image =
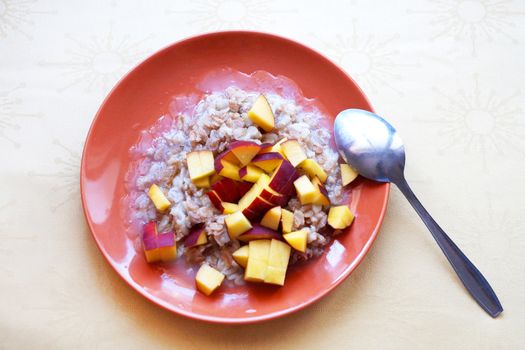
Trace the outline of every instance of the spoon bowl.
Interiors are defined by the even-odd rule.
[[[393,182],[392,180],[402,177],[405,164],[405,153],[403,143],[395,128],[378,115],[367,111],[356,109],[347,109],[338,114],[334,123],[335,139],[339,151],[344,160],[349,164],[356,169],[359,174],[370,179],[381,182]]]
[[[395,128],[384,119],[371,112],[357,109],[348,109],[339,113],[334,124],[334,135],[338,150],[345,161],[361,175],[372,180],[383,182],[393,182],[405,196],[419,215],[454,269],[456,273],[468,291],[480,306],[492,317],[497,317],[503,310],[502,306],[492,288],[481,273],[463,253],[431,216],[426,210],[410,188],[404,177],[405,155],[403,143]]]

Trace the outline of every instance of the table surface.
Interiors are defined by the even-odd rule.
[[[45,348],[182,348],[209,349],[259,348],[470,349],[519,349],[525,340],[525,263],[524,214],[525,130],[523,80],[525,73],[525,3],[516,0],[440,1],[340,1],[214,0],[141,2],[120,0],[71,2],[27,0],[0,0],[0,234],[0,349]],[[426,229],[397,189],[392,189],[387,215],[376,243],[361,265],[338,289],[318,303],[291,316],[258,325],[240,326],[210,325],[176,316],[146,301],[124,283],[103,259],[90,235],[82,213],[79,192],[79,163],[84,139],[94,115],[107,92],[124,73],[154,51],[184,37],[212,30],[240,28],[268,31],[295,39],[323,52],[349,72],[359,82],[378,112],[395,124],[405,140],[408,157],[407,177],[421,201],[491,282],[506,311],[496,320],[489,318],[467,294]]]

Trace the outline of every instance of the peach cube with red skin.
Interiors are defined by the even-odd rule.
[[[284,138],[272,145],[271,144],[264,147],[261,147],[261,152],[260,150],[259,154],[265,153],[274,152],[280,153],[284,158],[285,156],[285,155],[283,151],[282,152],[281,144],[287,141],[288,139],[286,138]]]
[[[280,206],[276,206],[265,213],[265,214],[261,220],[261,225],[271,229],[273,230],[277,230],[280,224],[281,218],[281,213],[282,211]]]
[[[312,200],[312,204],[315,204],[324,206],[328,206],[330,205],[330,201],[327,190],[326,189],[321,181],[316,175],[312,180],[312,184],[313,184],[316,190],[316,194],[314,198]]]
[[[274,239],[281,240],[282,236],[276,231],[263,226],[258,224],[251,224],[254,226],[249,230],[237,237],[238,240],[244,242],[249,242],[254,240],[269,239]]]
[[[212,294],[222,283],[225,277],[222,273],[206,264],[203,264],[198,271],[195,278],[197,289],[203,293],[208,296]]]
[[[201,224],[196,226],[191,229],[189,234],[185,237],[184,244],[187,248],[192,247],[202,245],[207,243],[208,241],[206,232],[204,228],[204,225]]]
[[[159,256],[160,260],[164,262],[168,262],[173,260],[177,258],[177,253],[175,235],[173,232],[167,232],[158,234],[157,238],[157,242],[159,252]]]
[[[239,176],[241,180],[250,182],[255,183],[259,178],[263,172],[259,167],[252,165],[248,165],[241,168],[240,168],[239,172]]]
[[[158,234],[155,220],[144,225],[142,238],[143,248],[147,262],[150,263],[161,261],[168,262],[175,259],[177,255],[177,252],[175,236],[173,232],[159,233]]]
[[[250,163],[253,157],[255,157],[260,150],[261,149],[260,145],[256,144],[255,142],[249,141],[236,141],[231,143],[228,148],[232,154],[236,157],[240,164],[240,166],[245,166]]]
[[[273,173],[270,179],[268,186],[275,191],[286,195],[290,195],[293,189],[293,182],[297,179],[299,174],[293,165],[287,160],[283,160],[278,166]]]
[[[214,168],[217,173],[221,176],[234,180],[240,181],[239,172],[240,168],[239,166],[224,159],[218,159],[220,160],[215,160]]]
[[[144,225],[142,239],[143,249],[146,259],[148,263],[152,263],[160,260],[160,254],[158,250],[157,237],[157,230],[155,221],[151,221]]]
[[[276,169],[279,166],[283,159],[282,155],[276,152],[271,152],[267,153],[259,154],[252,159],[252,164],[262,169],[268,173],[270,173]]]

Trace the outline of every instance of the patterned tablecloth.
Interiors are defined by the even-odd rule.
[[[274,0],[94,1],[0,0],[0,349],[130,348],[255,349],[263,348],[448,349],[516,349],[525,347],[525,184],[525,118],[523,113],[525,65],[525,2],[518,0],[428,0],[396,1],[368,0],[280,1]],[[286,318],[251,326],[218,326],[192,321],[169,313],[143,299],[114,273],[97,249],[86,227],[79,198],[79,158],[87,130],[102,100],[121,75],[155,50],[182,38],[206,31],[235,28],[255,29],[280,34],[310,45],[329,56],[358,80],[378,112],[394,123],[405,140],[408,155],[407,178],[429,210],[478,266],[499,295],[506,311],[497,321],[487,317],[466,293],[427,231],[397,189],[392,189],[387,217],[373,249],[353,275],[334,292],[312,307]]]

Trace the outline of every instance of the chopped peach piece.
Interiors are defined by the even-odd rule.
[[[237,239],[243,242],[249,242],[254,240],[269,239],[277,239],[281,241],[282,235],[276,231],[255,223],[254,223],[252,228],[246,232],[240,235]]]
[[[203,264],[197,273],[195,278],[197,289],[203,293],[208,296],[216,290],[222,283],[225,277],[222,273],[213,268],[206,264]]]
[[[252,165],[247,165],[239,170],[239,175],[240,179],[246,181],[250,182],[255,183],[263,173],[263,170],[262,170],[256,166]]]
[[[294,185],[299,199],[302,204],[307,204],[311,203],[316,198],[317,194],[316,188],[308,178],[305,174],[294,181]]]
[[[328,218],[328,224],[335,229],[343,229],[351,225],[354,219],[354,215],[346,205],[331,207],[329,211]]]
[[[264,188],[268,185],[270,181],[270,177],[266,174],[262,174],[257,181],[251,188],[248,192],[245,193],[243,197],[239,201],[239,210],[243,210],[250,206],[251,203],[257,198]]]
[[[244,268],[246,268],[248,262],[249,254],[249,247],[248,245],[244,245],[235,251],[232,255],[233,259],[241,266]]]
[[[259,154],[274,152],[279,153],[284,157],[282,158],[286,158],[286,157],[283,151],[282,152],[281,144],[287,141],[288,139],[286,138],[284,138],[282,139],[273,145],[268,146],[260,150]]]
[[[175,236],[174,232],[158,233],[155,220],[144,225],[142,238],[143,248],[146,258],[149,263],[160,261],[167,262],[173,260],[177,257],[177,250]]]
[[[175,235],[173,232],[165,232],[167,233],[162,233],[157,236],[159,256],[160,260],[164,262],[168,262],[176,259],[177,255],[177,248],[176,244]]]
[[[301,230],[295,231],[288,233],[284,234],[283,237],[288,244],[296,250],[297,250],[304,253],[306,249],[307,243],[307,238],[308,234],[307,230],[303,229]]]
[[[314,160],[312,159],[306,159],[300,163],[299,167],[303,169],[310,178],[312,178],[316,176],[324,183],[326,180],[328,176],[321,166]]]
[[[220,164],[218,167],[216,162],[216,167],[215,169],[218,173],[220,175],[227,178],[234,180],[240,181],[239,172],[240,168],[238,166],[223,159],[219,162]]]
[[[253,106],[248,112],[248,116],[254,124],[260,127],[267,132],[271,131],[274,127],[275,123],[274,116],[271,107],[268,102],[264,95],[260,95],[256,100]]]
[[[238,204],[227,202],[222,202],[221,204],[223,208],[223,214],[232,214],[237,211],[239,210],[239,208]]]
[[[264,282],[274,284],[280,285],[284,285],[285,278],[288,264],[290,256],[291,250],[290,246],[285,243],[278,240],[272,239],[270,245],[268,256],[268,265],[264,277]]]
[[[252,159],[252,164],[262,169],[268,173],[270,173],[276,169],[280,165],[283,160],[282,155],[276,152],[267,153],[259,154]]]
[[[210,177],[202,177],[204,178],[197,179],[192,181],[194,185],[198,188],[209,188],[210,186]]]
[[[326,189],[319,178],[316,175],[312,180],[312,184],[313,184],[316,190],[316,194],[313,200],[312,199],[312,204],[315,204],[324,206],[328,206],[330,205],[330,201],[327,190]]]
[[[238,211],[225,217],[225,224],[227,228],[228,233],[231,239],[236,239],[238,236],[252,228],[251,224],[242,212]]]
[[[163,212],[168,209],[171,205],[170,201],[168,200],[160,188],[155,184],[152,184],[148,192],[148,195],[151,200],[158,211]]]
[[[352,181],[356,179],[359,174],[351,167],[347,164],[340,164],[340,168],[343,186],[345,186],[352,182]]]
[[[215,172],[213,153],[210,151],[194,151],[188,153],[186,157],[187,164],[190,175],[192,181],[211,175]]]
[[[281,214],[281,221],[282,229],[283,233],[288,233],[292,231],[294,214],[290,211],[286,209],[282,209]]]
[[[289,140],[282,143],[281,147],[287,159],[291,162],[294,167],[298,166],[300,163],[307,159],[306,155],[297,140]]]
[[[271,229],[273,230],[277,230],[279,226],[281,219],[281,211],[282,211],[280,206],[277,206],[273,208],[266,212],[261,221],[261,225]]]
[[[190,232],[186,237],[184,241],[184,245],[188,248],[205,244],[208,242],[207,235],[203,224],[201,224],[194,226],[190,231]]]
[[[261,149],[260,145],[256,144],[255,142],[249,141],[235,141],[229,145],[229,150],[233,153],[240,163],[241,166],[246,166],[252,159]]]
[[[270,249],[270,240],[254,240],[249,242],[249,249],[247,266],[246,266],[244,278],[246,281],[257,282],[263,282],[265,277],[266,270],[268,265],[268,257]]]

